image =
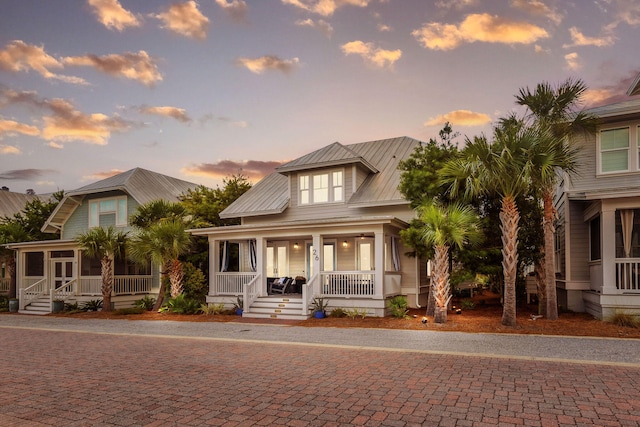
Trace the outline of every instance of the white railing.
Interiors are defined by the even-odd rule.
[[[32,301],[37,299],[42,296],[47,295],[49,290],[47,284],[46,278],[41,278],[41,279],[33,283],[27,287],[20,290],[19,303],[19,309],[22,310]]]
[[[56,300],[60,300],[64,301],[70,297],[76,295],[77,286],[78,282],[77,279],[73,279],[61,286],[53,290],[50,295],[50,300],[52,301]]]
[[[33,277],[23,277],[22,280],[23,288],[28,288],[36,283],[40,282],[41,280],[45,279],[45,278],[41,276],[35,277],[31,276]]]
[[[312,276],[308,282],[308,283],[302,285],[302,315],[308,315],[311,308],[312,303],[313,299],[316,294],[315,289],[318,288],[319,277],[316,273],[316,275]]]
[[[152,287],[153,277],[150,275],[146,276],[115,276],[113,294],[116,295],[128,295],[149,293]]]
[[[256,275],[250,282],[245,284],[243,288],[243,311],[250,312],[250,308],[254,301],[258,298],[259,294],[259,284],[261,280],[261,275]]]
[[[78,295],[102,295],[101,289],[101,285],[102,281],[100,276],[84,276],[79,279]]]
[[[8,293],[10,285],[10,278],[6,277],[8,278],[0,278],[0,293]]]
[[[628,258],[626,259],[616,259],[615,263],[616,279],[616,288],[620,291],[627,293],[631,292],[636,293],[636,292],[640,293],[640,258]]]
[[[216,294],[221,295],[238,295],[243,294],[244,290],[243,288],[245,284],[251,282],[258,274],[254,272],[225,272],[223,273],[216,273],[215,278]]]
[[[369,272],[365,272],[355,271],[351,272],[347,271],[339,272],[321,272],[321,293],[326,296],[373,296],[375,292],[375,275],[373,271]]]

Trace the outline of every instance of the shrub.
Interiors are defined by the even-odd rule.
[[[4,312],[9,310],[9,302],[8,298],[4,296],[0,296],[0,312]]]
[[[400,295],[394,297],[387,301],[387,305],[393,317],[398,319],[407,318],[409,312],[408,308],[408,304],[406,296]]]
[[[124,315],[137,314],[141,314],[148,310],[143,307],[129,307],[127,308],[122,308],[114,311],[115,316],[116,315]]]
[[[167,302],[159,311],[162,312],[168,312],[176,314],[195,314],[200,312],[201,307],[201,303],[194,299],[186,298],[183,293],[175,298],[170,298]]]
[[[95,300],[91,300],[84,303],[80,309],[83,311],[97,311],[103,307],[103,300],[99,299]]]
[[[145,310],[150,311],[152,310],[156,300],[154,297],[148,296],[144,297],[134,302],[134,307],[141,308]]]
[[[183,278],[183,293],[187,299],[194,299],[204,303],[208,290],[206,279],[204,273],[198,268],[186,261],[183,265],[184,280]]]
[[[215,315],[223,313],[225,309],[224,308],[224,303],[219,303],[217,304],[201,304],[200,310],[203,314],[208,316],[211,315]]]
[[[342,308],[341,307],[337,307],[333,309],[332,309],[329,315],[330,317],[337,318],[343,318],[347,316],[347,315],[346,311]]]
[[[460,307],[463,309],[467,310],[471,310],[475,308],[475,303],[473,300],[469,299],[464,299],[460,301]]]
[[[617,311],[607,320],[617,326],[623,327],[640,328],[640,318],[628,313],[620,311]]]
[[[367,309],[363,309],[351,308],[353,309],[349,309],[345,310],[346,316],[352,319],[354,319],[358,317],[360,317],[364,319],[367,315],[368,314]]]
[[[64,311],[71,312],[69,313],[74,313],[82,311],[80,307],[78,302],[73,302],[75,303],[65,303],[64,307]]]

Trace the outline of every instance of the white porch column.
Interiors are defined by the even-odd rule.
[[[218,271],[219,249],[219,245],[217,240],[209,238],[209,295],[213,296],[217,295],[216,288],[216,275]]]
[[[322,260],[323,246],[323,239],[321,235],[317,234],[312,234],[312,244],[311,263],[313,266],[313,270],[314,274],[318,276],[318,280],[315,282],[315,286],[312,290],[314,295],[321,293],[322,281],[322,277],[320,274],[322,270],[323,264]]]
[[[603,285],[602,294],[614,294],[618,293],[616,286],[615,261],[615,208],[607,207],[603,207],[601,218],[601,240],[602,246],[601,261],[603,277]]]
[[[266,240],[262,237],[256,237],[256,274],[260,276],[261,283],[259,288],[259,292],[261,296],[267,295],[267,291],[266,269],[264,261],[264,255],[266,252]]]
[[[375,280],[374,297],[381,299],[384,297],[384,272],[385,268],[384,251],[384,233],[380,231],[381,232],[375,232],[374,251]]]

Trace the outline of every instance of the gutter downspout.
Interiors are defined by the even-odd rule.
[[[420,287],[420,282],[421,278],[420,273],[420,263],[419,258],[416,258],[417,262],[416,263],[416,279],[417,277],[416,284],[416,293],[415,297],[416,301],[416,308],[419,308],[418,309],[422,308],[420,304],[419,305]]]

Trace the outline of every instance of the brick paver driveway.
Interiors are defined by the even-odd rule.
[[[424,353],[416,351],[225,340],[191,337],[152,336],[4,327],[0,329],[0,339],[3,343],[0,398],[0,426],[156,426],[261,425],[480,426],[499,425],[556,426],[593,425],[600,426],[640,426],[640,365],[585,362],[576,363]]]

